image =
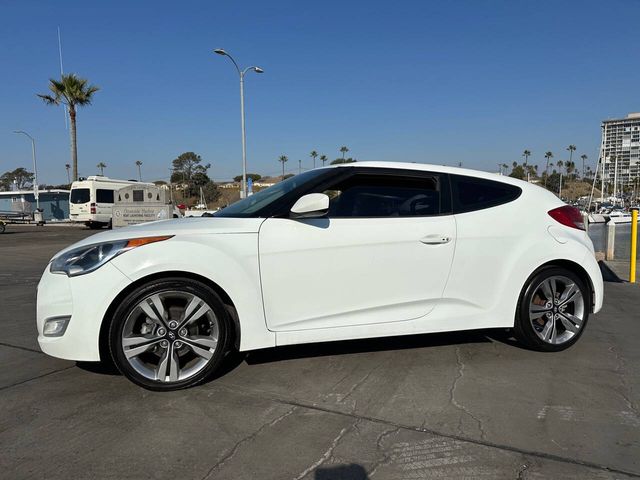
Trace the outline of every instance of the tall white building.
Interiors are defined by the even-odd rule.
[[[626,118],[602,121],[602,141],[600,159],[604,164],[604,179],[608,182],[614,181],[617,163],[617,184],[632,184],[640,175],[640,113],[629,113]],[[598,173],[602,174],[603,167],[601,162]]]

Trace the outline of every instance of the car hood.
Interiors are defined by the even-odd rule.
[[[175,235],[173,236],[186,235],[231,234],[248,234],[257,233],[264,218],[240,218],[218,217],[195,217],[193,218],[183,218],[144,223],[127,227],[114,229],[95,234],[73,244],[57,253],[54,257],[74,248],[104,242],[153,236]]]

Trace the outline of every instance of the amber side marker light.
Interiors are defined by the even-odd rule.
[[[162,236],[148,237],[136,238],[128,240],[125,248],[133,248],[148,244],[162,241],[167,240],[173,237],[173,235],[169,236]]]

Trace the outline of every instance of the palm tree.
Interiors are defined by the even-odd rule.
[[[574,145],[569,145],[566,150],[570,152],[570,156],[569,163],[573,162],[572,161],[572,155],[575,150],[576,150],[576,146]]]
[[[288,157],[284,155],[281,155],[278,160],[282,165],[282,180],[284,180],[284,174],[285,176],[284,170],[285,162],[289,161],[288,160]]]
[[[547,151],[544,156],[546,160],[545,176],[545,180],[544,184],[545,188],[547,184],[548,172],[550,164],[550,159],[553,158],[553,154],[551,151]]]
[[[78,77],[74,74],[63,74],[60,81],[50,78],[49,85],[52,95],[38,95],[47,105],[58,105],[63,104],[67,106],[70,120],[71,152],[71,156],[73,168],[73,179],[75,182],[78,178],[77,147],[76,112],[76,107],[90,105],[94,94],[99,90],[99,86],[89,85],[88,80]]]
[[[139,181],[142,181],[141,176],[141,167],[143,163],[143,162],[139,160],[135,162],[135,163],[138,169],[139,177]]]
[[[103,170],[108,166],[102,162],[100,162],[95,166],[100,169],[100,175],[104,176],[103,175]]]
[[[565,163],[561,160],[558,160],[556,163],[556,165],[559,169],[561,173],[562,171],[562,169]]]
[[[582,161],[582,176],[584,179],[585,175],[585,162],[587,159],[588,158],[586,154],[584,154],[580,157]]]
[[[328,159],[326,155],[321,155],[320,158],[320,159],[322,162],[323,167]]]
[[[313,168],[317,167],[316,166],[316,158],[318,155],[317,151],[313,150],[312,150],[310,154],[310,155],[313,159]]]
[[[71,168],[70,164],[65,164],[65,166],[67,174],[68,179],[68,183],[71,184],[70,175],[70,168]]]
[[[348,147],[344,146],[341,146],[339,150],[342,154],[342,158],[344,161],[345,155],[349,150]]]
[[[531,151],[525,149],[522,156],[526,158],[525,159],[524,164],[526,168],[526,166],[528,163],[528,159],[531,155]]]

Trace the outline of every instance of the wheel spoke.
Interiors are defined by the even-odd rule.
[[[197,355],[207,360],[208,360],[213,356],[213,352],[207,349],[203,348],[198,345],[187,339],[183,339],[184,344],[191,348],[192,351]]]
[[[578,329],[570,320],[563,315],[562,316],[561,314],[560,319],[565,328],[569,331],[573,333],[577,333]]]
[[[166,316],[166,312],[164,306],[160,297],[156,294],[146,299],[139,304],[140,307],[149,318],[159,324],[166,328],[166,324],[165,322]]]
[[[574,283],[567,286],[565,290],[562,294],[559,299],[559,305],[563,305],[570,302],[580,291],[576,284]]]
[[[555,329],[555,320],[551,317],[546,323],[541,333],[540,334],[543,340],[549,342],[554,333]]]
[[[577,316],[567,312],[563,312],[562,315],[575,324],[578,328],[582,325],[583,319]]]
[[[148,350],[152,346],[158,343],[162,339],[155,339],[157,340],[152,340],[145,344],[140,345],[132,348],[124,349],[124,353],[127,358],[132,358],[139,355]]]
[[[165,348],[162,356],[158,364],[156,371],[156,380],[162,381],[166,381],[167,369],[168,365],[169,353],[170,348]]]
[[[176,349],[172,346],[169,347],[170,352],[169,354],[170,358],[169,381],[173,382],[179,380],[179,357]]]
[[[548,302],[549,301],[553,301],[554,299],[554,290],[551,285],[551,279],[546,279],[540,286],[544,295]]]
[[[186,341],[191,342],[208,349],[215,348],[217,344],[217,340],[210,337],[199,336],[195,337],[189,337],[185,338]]]
[[[157,339],[157,337],[147,336],[134,336],[130,337],[126,337],[122,339],[122,347],[135,347],[152,341]]]
[[[203,316],[211,310],[209,306],[205,302],[199,298],[194,296],[189,302],[185,309],[185,310],[179,323],[179,328],[180,328]]]

